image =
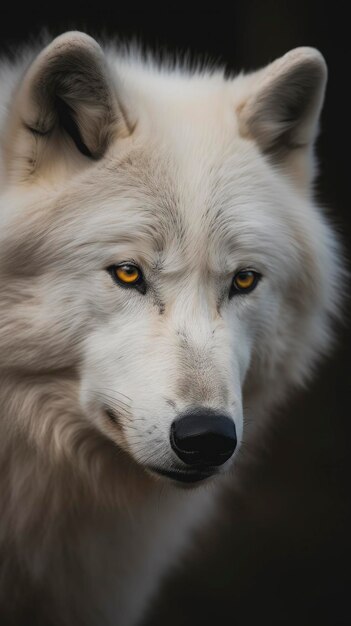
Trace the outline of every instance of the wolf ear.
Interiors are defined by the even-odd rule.
[[[80,166],[88,159],[98,159],[102,157],[115,134],[126,121],[117,103],[117,99],[102,50],[96,41],[87,35],[79,32],[69,32],[58,37],[38,55],[27,71],[14,96],[14,100],[11,106],[7,137],[5,147],[10,175],[15,175],[16,180],[28,180],[33,174],[43,170],[48,172],[50,166],[57,171],[64,167],[70,170]]]
[[[323,56],[315,48],[303,47],[292,50],[256,74],[258,80],[251,83],[251,90],[245,102],[241,104],[238,110],[239,126],[242,135],[254,139],[263,153],[267,154],[274,162],[286,168],[303,182],[300,177],[305,178],[305,183],[309,183],[310,176],[306,176],[306,167],[311,164],[311,149],[318,130],[318,121],[323,102],[327,76],[327,68]]]

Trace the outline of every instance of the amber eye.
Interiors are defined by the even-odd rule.
[[[256,272],[252,270],[240,270],[234,277],[230,294],[230,297],[236,294],[243,293],[248,293],[254,289],[257,285],[261,276],[261,275]]]
[[[136,266],[128,264],[124,264],[126,265],[116,266],[115,271],[116,277],[122,282],[127,284],[131,284],[135,283],[140,279],[141,275],[140,271]]]
[[[145,293],[146,289],[142,273],[140,269],[135,265],[131,263],[123,263],[123,264],[111,266],[107,269],[116,283],[122,286],[129,287],[137,287],[140,292]]]

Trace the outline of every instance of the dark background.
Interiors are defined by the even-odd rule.
[[[321,365],[315,381],[279,412],[265,449],[258,455],[258,462],[244,469],[241,486],[225,497],[222,517],[213,528],[199,535],[196,547],[173,575],[169,576],[145,626],[210,626],[228,624],[239,626],[256,626],[257,622],[290,626],[335,626],[351,624],[349,536],[351,522],[349,477],[350,471],[350,334],[346,311],[346,326],[340,328],[338,343],[331,358]],[[349,111],[350,65],[348,19],[341,3],[259,0],[232,2],[226,10],[185,10],[168,3],[167,10],[128,11],[124,3],[93,2],[72,2],[69,7],[62,4],[43,2],[20,7],[18,2],[2,11],[0,48],[4,50],[16,43],[37,36],[44,25],[55,35],[73,27],[95,34],[103,32],[128,38],[136,36],[153,48],[160,46],[172,51],[179,49],[221,60],[231,69],[252,69],[263,65],[297,45],[317,46],[327,59],[330,76],[318,147],[320,166],[317,195],[331,216],[344,241],[346,253],[350,249],[351,221],[349,206]],[[349,292],[351,284],[344,284],[345,293]]]

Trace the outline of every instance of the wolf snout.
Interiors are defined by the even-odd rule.
[[[224,464],[233,454],[237,444],[237,439],[235,426],[232,420],[226,415],[207,408],[199,408],[184,414],[176,419],[171,425],[170,440],[171,446],[176,455],[185,463],[189,466],[197,466],[204,469]]]

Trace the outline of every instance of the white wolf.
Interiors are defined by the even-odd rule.
[[[341,270],[337,239],[319,208],[312,202],[311,185],[314,174],[313,148],[326,82],[326,65],[319,51],[311,48],[297,48],[258,72],[227,78],[221,70],[193,69],[145,59],[141,53],[101,46],[86,34],[71,32],[58,37],[40,52],[27,51],[18,58],[1,62],[0,337],[0,489],[1,623],[71,626],[129,626],[140,621],[165,569],[181,554],[194,528],[211,517],[220,488],[236,471],[236,457],[243,438],[259,435],[246,424],[261,425],[290,388],[303,383],[330,342],[331,322],[337,312]]]

